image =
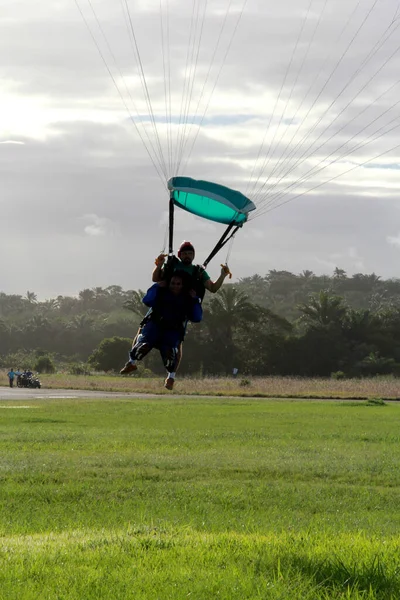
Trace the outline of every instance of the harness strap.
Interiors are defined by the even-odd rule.
[[[205,270],[208,264],[223,247],[236,233],[240,227],[240,225],[236,225],[236,227],[234,223],[230,223],[224,233],[221,237],[212,251],[202,265]]]

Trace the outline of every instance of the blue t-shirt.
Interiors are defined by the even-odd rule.
[[[152,287],[148,289],[146,294],[142,300],[145,305],[153,309],[157,307],[157,312],[158,320],[163,323],[163,327],[171,329],[180,328],[183,322],[189,320],[196,323],[202,321],[202,308],[198,297],[193,298],[188,294],[183,292],[179,294],[174,294],[167,288],[161,288],[156,282]]]

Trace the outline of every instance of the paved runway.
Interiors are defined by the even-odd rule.
[[[56,389],[36,389],[0,387],[0,401],[15,400],[43,399],[50,398],[66,399],[89,398],[119,398],[158,397],[160,396],[149,394],[112,392],[102,391],[80,390]]]

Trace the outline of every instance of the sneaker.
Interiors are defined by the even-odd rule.
[[[174,381],[176,381],[172,378],[168,377],[165,381],[164,387],[169,390],[172,390],[174,385]]]
[[[137,365],[130,362],[127,362],[124,367],[120,370],[120,374],[127,374],[137,370]]]

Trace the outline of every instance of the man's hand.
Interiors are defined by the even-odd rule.
[[[196,290],[192,289],[190,290],[189,291],[189,295],[194,299],[196,298],[197,294],[196,295]]]
[[[230,271],[228,266],[226,265],[221,264],[221,276],[225,277],[224,278],[229,275],[230,280],[232,277],[232,275]]]
[[[165,258],[167,257],[167,254],[159,254],[155,260],[155,264],[157,267],[161,267],[165,262]]]
[[[160,280],[162,281],[158,282],[158,286],[162,288],[168,287],[167,286],[167,282],[164,280]]]

